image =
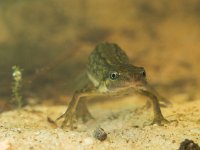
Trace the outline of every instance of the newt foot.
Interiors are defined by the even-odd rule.
[[[56,119],[56,121],[60,120],[60,119],[64,118],[64,120],[61,125],[60,127],[63,129],[66,125],[69,125],[70,129],[73,129],[74,128],[73,124],[74,126],[74,122],[73,122],[76,118],[74,113],[70,111],[66,111],[66,112]]]

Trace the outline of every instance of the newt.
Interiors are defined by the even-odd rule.
[[[127,55],[117,44],[104,42],[106,43],[101,43],[97,45],[90,55],[88,59],[86,74],[87,81],[85,85],[75,91],[67,109],[64,114],[57,118],[56,121],[61,120],[59,119],[64,118],[64,120],[62,123],[61,128],[68,124],[73,129],[73,123],[74,119],[78,116],[82,117],[83,120],[85,120],[93,118],[88,109],[85,100],[87,97],[104,96],[126,96],[128,92],[130,94],[134,94],[135,91],[149,98],[153,105],[154,118],[152,124],[156,124],[161,125],[170,122],[164,118],[161,111],[159,102],[161,99],[161,97],[153,87],[148,84],[146,76],[146,70],[142,67],[135,66],[131,64]]]

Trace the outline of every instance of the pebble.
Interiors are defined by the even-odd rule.
[[[107,133],[104,131],[105,130],[100,127],[99,127],[95,129],[93,135],[95,138],[101,141],[104,141],[107,137]]]
[[[94,142],[93,138],[89,137],[88,137],[84,139],[83,144],[87,146],[92,145]]]

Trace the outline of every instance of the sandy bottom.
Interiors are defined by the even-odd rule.
[[[98,103],[90,105],[89,108],[91,112],[96,119],[95,121],[90,121],[86,123],[81,122],[80,119],[76,124],[78,128],[71,132],[67,126],[64,130],[58,127],[62,123],[58,121],[58,126],[47,119],[48,117],[54,120],[57,117],[65,111],[66,106],[50,106],[52,107],[42,106],[26,107],[20,110],[5,112],[0,115],[0,150],[10,149],[13,150],[37,149],[44,150],[85,150],[83,149],[92,150],[124,150],[122,149],[131,150],[175,150],[179,148],[181,142],[186,139],[190,139],[197,143],[200,143],[200,100],[196,100],[191,102],[182,102],[181,106],[178,102],[174,103],[172,107],[162,109],[164,116],[169,120],[176,120],[178,121],[163,126],[153,125],[147,125],[151,123],[153,115],[151,109],[147,110],[142,109],[142,105],[145,104],[137,101],[138,98],[128,98],[122,101]],[[99,126],[103,128],[107,134],[107,139],[103,141],[99,141],[93,137],[94,130]]]

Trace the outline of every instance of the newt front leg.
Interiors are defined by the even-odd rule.
[[[76,118],[80,118],[83,122],[86,122],[92,119],[94,119],[94,118],[89,111],[86,104],[86,99],[85,98],[81,98],[78,103],[77,105],[76,114]]]
[[[139,94],[140,93],[145,96],[149,97],[152,102],[153,106],[154,118],[152,123],[150,124],[155,124],[162,125],[166,123],[169,123],[169,121],[164,118],[161,111],[159,101],[157,96],[156,93],[155,93],[153,88],[148,85],[145,86],[145,87],[139,90]]]
[[[62,123],[61,128],[65,128],[63,127],[67,124],[69,124],[70,128],[73,129],[73,122],[76,117],[77,106],[79,102],[80,99],[84,97],[92,95],[96,93],[96,89],[92,87],[85,86],[85,87],[81,89],[83,90],[79,90],[75,92],[73,96],[71,101],[70,102],[68,107],[64,114],[63,114],[55,120],[57,121],[63,118],[64,118],[64,121]]]

